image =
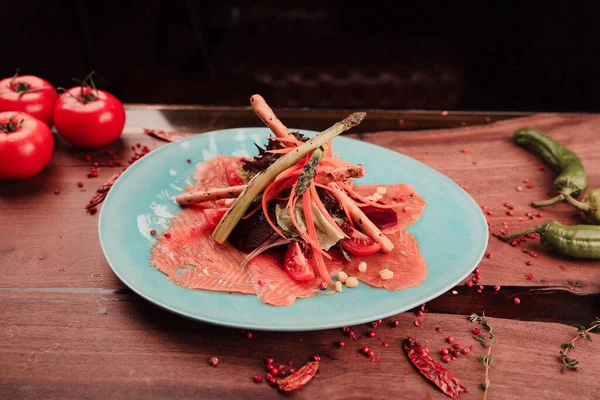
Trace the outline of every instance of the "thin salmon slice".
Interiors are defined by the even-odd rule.
[[[296,298],[304,298],[312,296],[319,291],[320,279],[316,279],[311,282],[296,282],[289,277],[282,267],[282,260],[270,258],[270,261],[276,263],[274,268],[272,263],[258,262],[250,262],[248,266],[248,272],[253,282],[256,295],[262,302],[278,306],[288,306],[294,303]]]
[[[220,245],[211,238],[212,228],[200,208],[186,208],[183,212],[171,220],[170,228],[157,240],[151,251],[151,265],[163,272],[170,280],[183,287],[191,289],[202,289],[218,291],[232,291],[244,293],[255,293],[248,271],[240,267],[244,258],[243,254],[229,244]]]
[[[405,230],[398,230],[387,236],[394,245],[394,249],[388,253],[377,253],[366,256],[352,256],[351,262],[343,259],[339,254],[335,253],[335,259],[329,262],[333,267],[337,266],[343,268],[348,275],[356,277],[357,279],[375,287],[382,287],[391,291],[395,291],[417,286],[423,283],[427,275],[427,270],[426,263],[420,252],[418,243],[415,237]],[[384,269],[390,269],[394,274],[392,278],[388,280],[382,280],[379,275],[380,271]],[[363,272],[358,271],[358,266],[361,261],[367,262],[367,270]]]
[[[206,190],[214,188],[228,187],[229,186],[226,173],[227,167],[241,168],[242,164],[242,157],[220,155],[207,161],[199,163],[195,166],[194,179],[197,187],[201,190]],[[202,207],[209,207],[214,208],[218,207],[214,201],[202,203]]]
[[[158,239],[151,251],[151,265],[163,272],[174,283],[188,289],[198,289],[256,294],[260,301],[277,306],[293,305],[296,298],[310,297],[319,290],[320,280],[304,283],[296,283],[283,271],[281,261],[276,255],[262,254],[255,257],[247,264],[246,268],[241,267],[246,255],[228,243],[221,245],[212,240],[213,226],[208,222],[201,208],[190,207],[171,220],[170,228]]]
[[[385,234],[390,234],[409,226],[418,220],[421,216],[426,205],[425,200],[418,194],[413,186],[409,184],[393,184],[391,185],[359,185],[352,187],[356,192],[365,197],[371,196],[376,193],[378,188],[384,187],[386,192],[384,195],[380,193],[381,197],[380,201],[386,204],[396,203],[399,206],[394,208],[399,222],[396,225],[382,229]]]

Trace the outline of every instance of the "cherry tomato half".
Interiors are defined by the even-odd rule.
[[[202,209],[203,213],[206,218],[209,225],[214,228],[216,227],[228,209],[226,208],[220,208],[216,209],[212,208],[213,209]]]
[[[350,238],[341,241],[341,245],[349,252],[355,255],[369,255],[377,252],[382,248],[379,244],[375,242],[368,236],[352,227],[348,225],[344,227],[344,230]]]
[[[16,76],[0,80],[0,112],[7,111],[18,111],[27,113],[34,117],[46,123],[51,128],[53,124],[54,107],[58,96],[56,89],[50,83],[39,77],[30,75]]]
[[[54,138],[48,126],[43,122],[26,113],[9,111],[0,113],[0,179],[28,179],[38,174],[49,162],[53,153],[54,145]]]
[[[105,91],[82,85],[70,89],[62,94],[58,99],[55,106],[54,121],[55,127],[62,138],[73,146],[82,148],[93,149],[101,148],[117,140],[121,135],[125,122],[126,115],[122,103],[113,95]]]
[[[231,165],[231,164],[226,166],[226,176],[229,187],[230,186],[244,185],[244,182],[238,168],[235,164]]]
[[[315,274],[313,269],[307,259],[302,248],[298,242],[294,242],[289,245],[284,258],[284,269],[290,278],[296,281],[302,282],[307,281],[311,281],[315,279]]]

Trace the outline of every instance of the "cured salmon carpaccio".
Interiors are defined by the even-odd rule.
[[[287,306],[293,304],[297,298],[305,298],[323,292],[320,288],[321,281],[319,277],[310,282],[296,282],[289,277],[282,267],[283,256],[276,252],[266,252],[255,256],[243,269],[242,265],[247,255],[228,243],[220,244],[211,239],[214,226],[206,219],[203,209],[207,207],[218,207],[213,203],[187,207],[170,221],[169,228],[156,241],[151,250],[150,263],[174,283],[188,289],[254,294],[264,303],[276,306]],[[382,200],[398,202],[402,206],[394,209],[398,217],[398,224],[383,230],[395,246],[392,252],[385,254],[380,252],[369,256],[353,256],[351,262],[346,261],[337,251],[331,251],[332,260],[326,260],[328,271],[332,276],[343,269],[349,274],[369,285],[394,291],[420,285],[427,275],[426,263],[420,253],[417,240],[403,229],[419,218],[426,203],[410,184],[386,185],[387,190]],[[229,186],[226,171],[241,166],[241,157],[219,156],[197,165],[194,175],[196,185],[206,189]],[[381,185],[357,185],[352,188],[363,196],[371,196]],[[378,271],[385,268],[394,272],[394,277],[386,281],[380,280]],[[369,266],[366,272],[359,272],[357,268],[360,261],[366,261]]]
[[[396,213],[399,222],[393,226],[381,229],[386,235],[404,229],[419,219],[425,207],[426,203],[424,199],[418,194],[413,186],[409,184],[376,185],[371,184],[369,185],[356,185],[352,189],[363,196],[368,197],[378,193],[380,197],[380,201],[387,204],[395,203],[399,206],[393,209]],[[385,193],[381,195],[377,190],[383,186],[385,189]]]
[[[427,273],[426,263],[420,252],[416,238],[410,232],[400,229],[387,235],[394,245],[394,249],[388,253],[377,253],[365,256],[353,256],[352,261],[348,261],[339,256],[335,256],[328,264],[334,269],[343,270],[350,276],[355,276],[358,280],[375,287],[382,287],[391,291],[396,291],[420,285],[426,277]],[[382,269],[387,269],[395,273],[391,279],[382,280],[378,274]],[[358,264],[364,260],[367,264],[367,270],[363,272],[358,271]]]

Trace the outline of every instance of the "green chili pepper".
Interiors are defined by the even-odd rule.
[[[512,235],[498,236],[500,240],[509,242],[527,234],[536,233],[540,234],[540,243],[546,248],[557,253],[577,258],[600,259],[600,226],[592,225],[574,225],[568,226],[555,221],[549,221],[539,226],[532,228],[523,231]]]
[[[566,201],[581,211],[581,219],[587,224],[600,225],[600,188],[598,188],[588,192],[584,197],[581,202],[575,199],[569,195],[564,195]]]
[[[535,128],[523,128],[516,131],[513,136],[514,140],[518,145],[531,151],[537,155],[559,174],[554,182],[554,188],[559,194],[555,197],[551,199],[542,201],[532,201],[533,207],[541,207],[551,205],[565,200],[565,195],[576,198],[588,187],[588,181],[587,176],[580,158],[573,152],[562,145],[562,144]]]

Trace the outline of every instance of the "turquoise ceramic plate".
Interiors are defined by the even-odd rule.
[[[115,274],[130,288],[144,298],[175,313],[202,321],[238,328],[297,331],[325,329],[368,322],[393,315],[418,306],[444,293],[469,275],[481,259],[487,246],[488,231],[485,219],[480,209],[471,197],[453,181],[431,168],[402,154],[374,145],[343,137],[334,138],[334,148],[345,160],[366,165],[367,175],[356,183],[411,183],[428,203],[421,218],[407,229],[417,237],[429,273],[421,286],[395,292],[373,288],[364,284],[336,295],[298,299],[293,306],[277,307],[262,304],[256,296],[184,289],[168,281],[164,275],[149,265],[149,253],[154,239],[149,233],[151,229],[164,231],[170,218],[182,210],[172,199],[191,183],[194,165],[186,162],[189,157],[195,162],[207,160],[219,154],[249,156],[256,155],[255,143],[263,145],[270,132],[265,128],[241,128],[209,132],[166,145],[150,153],[127,169],[110,191],[101,210],[99,222],[99,236],[104,253]]]

